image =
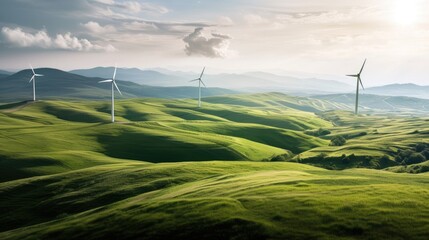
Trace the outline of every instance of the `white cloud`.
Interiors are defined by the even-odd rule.
[[[45,48],[49,47],[52,43],[51,39],[48,35],[45,30],[38,31],[37,33],[33,34],[24,32],[20,27],[13,29],[7,27],[3,27],[2,30],[2,34],[4,37],[5,41],[21,47],[29,47],[34,46],[38,47]]]
[[[214,58],[219,57],[223,58],[228,56],[229,50],[229,46],[231,37],[227,35],[216,33],[212,33],[210,38],[203,35],[203,28],[195,28],[194,32],[182,39],[186,44],[185,49],[186,55],[199,55]]]
[[[296,13],[278,14],[276,19],[291,23],[314,24],[318,24],[339,23],[343,23],[352,19],[354,12],[348,13],[340,12],[333,10],[334,11],[318,12],[313,12],[305,13],[307,12]]]
[[[82,24],[85,28],[94,33],[102,33],[115,32],[116,30],[114,26],[108,25],[102,26],[98,23],[93,21],[89,21],[88,23]]]
[[[134,13],[139,13],[141,11],[142,7],[140,4],[140,3],[133,1],[127,1],[129,2],[124,2],[123,5],[126,9]]]
[[[229,26],[233,25],[233,22],[231,18],[226,16],[221,16],[217,19],[219,20],[217,21],[219,25]]]
[[[116,2],[113,0],[93,0],[93,1],[109,5],[112,5]]]
[[[152,30],[157,30],[158,28],[154,23],[150,23],[142,21],[134,21],[130,22],[127,22],[123,24],[123,27],[126,29],[135,31]]]
[[[46,30],[41,30],[34,34],[25,32],[20,28],[18,27],[14,29],[6,27],[2,27],[2,35],[5,41],[9,44],[16,47],[28,47],[48,49],[60,49],[78,51],[102,51],[109,52],[117,50],[113,46],[109,44],[105,46],[98,45],[93,43],[86,39],[80,39],[74,36],[69,32],[65,34],[57,34],[55,38],[49,36]]]
[[[161,14],[165,14],[169,12],[169,11],[166,7],[159,5],[148,3],[142,3],[141,6],[141,10],[144,11],[157,13]]]
[[[243,16],[244,21],[248,24],[253,25],[261,24],[265,24],[269,23],[269,20],[262,17],[262,16],[254,14],[247,14]]]
[[[144,12],[162,14],[168,13],[169,11],[167,8],[161,5],[145,2],[146,3],[141,3],[137,1],[126,1],[104,0],[95,0],[95,2],[108,7],[114,8],[118,10],[127,14],[132,13],[136,14],[137,13]],[[122,11],[126,9],[126,12]]]

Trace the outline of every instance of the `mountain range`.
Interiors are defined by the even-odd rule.
[[[242,92],[279,92],[301,96],[308,96],[320,99],[325,99],[353,106],[354,100],[354,87],[337,81],[309,78],[301,79],[294,77],[283,76],[262,72],[249,72],[241,74],[206,74],[203,79],[208,88],[203,89],[203,97],[230,94]],[[197,98],[197,85],[188,81],[198,77],[198,73],[174,71],[164,69],[142,70],[135,68],[118,68],[117,75],[118,83],[124,95],[118,97],[128,98],[141,97],[178,98]],[[98,99],[108,99],[110,95],[110,88],[108,84],[98,84],[99,80],[111,78],[114,68],[97,67],[92,69],[84,69],[67,72],[56,69],[46,68],[36,69],[45,76],[37,79],[37,95],[41,98],[75,98]],[[429,99],[429,86],[421,86],[414,84],[392,84],[383,86],[368,88],[360,93],[365,95],[360,103],[364,107],[394,111],[408,109],[412,105],[411,109],[416,109],[427,111],[426,101],[420,99]],[[14,74],[6,71],[0,71],[0,102],[31,99],[32,86],[27,82],[31,76],[31,71],[27,69]]]
[[[313,78],[303,78],[272,74],[265,72],[249,72],[241,74],[210,74],[207,70],[203,79],[207,86],[224,88],[236,90],[242,92],[267,92],[276,91],[295,95],[304,96],[344,93],[354,93],[355,89],[354,85],[350,84],[346,84],[338,81]],[[199,76],[199,73],[175,71],[160,68],[149,70],[143,70],[135,68],[118,68],[118,78],[140,84],[158,86],[174,86],[193,85],[188,81]],[[404,96],[429,99],[429,86],[421,86],[409,83],[410,84],[395,84],[368,88],[363,91],[363,93],[388,96]],[[96,67],[98,68],[74,70],[70,72],[89,77],[96,77],[109,78],[113,74],[114,67]]]
[[[97,83],[104,78],[91,77],[87,77],[51,68],[41,68],[36,70],[36,72],[45,76],[36,78],[36,92],[38,99],[65,98],[105,99],[110,98],[110,85]],[[196,87],[165,87],[141,85],[133,82],[117,80],[117,83],[123,95],[115,94],[120,98],[150,97],[167,98],[194,98],[198,96],[198,91]],[[23,70],[12,75],[0,78],[0,102],[14,101],[31,99],[32,95],[32,84],[29,84],[29,80],[32,74],[30,70]],[[237,93],[235,91],[218,88],[205,88],[203,91],[204,96],[212,96]]]
[[[203,78],[206,86],[231,89],[243,92],[263,92],[278,91],[300,95],[336,93],[351,91],[353,86],[336,81],[311,78],[299,78],[286,76],[282,76],[264,72],[251,72],[240,74],[232,74],[228,73],[216,74],[209,74],[207,69]],[[198,77],[200,73],[173,71],[164,69],[148,70],[142,70],[135,68],[118,68],[117,74],[119,79],[130,81],[140,84],[156,86],[174,86],[193,85],[189,81]],[[98,68],[74,70],[69,72],[88,77],[98,77],[107,78],[111,77],[114,70],[114,67],[96,67]]]
[[[366,93],[379,95],[392,96],[406,96],[420,98],[429,99],[429,86],[422,86],[414,84],[409,83],[407,84],[393,84],[382,86],[369,88],[364,91]]]

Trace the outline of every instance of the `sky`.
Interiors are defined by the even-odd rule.
[[[259,71],[299,76],[328,78],[345,82],[355,82],[343,75],[358,73],[365,58],[369,59],[362,75],[365,86],[374,86],[395,83],[414,83],[428,86],[429,40],[429,1],[419,0],[276,0],[146,0],[2,0],[0,4],[0,69],[11,70],[26,69],[31,62],[35,67],[50,67],[68,70],[101,66],[137,67],[142,69],[155,68],[198,72],[205,65],[208,73],[237,73]]]

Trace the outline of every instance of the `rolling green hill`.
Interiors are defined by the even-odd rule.
[[[51,101],[25,102],[3,105],[0,113],[1,143],[0,155],[4,161],[0,161],[2,179],[13,179],[21,177],[54,173],[110,163],[116,159],[124,159],[151,162],[202,161],[213,160],[251,160],[255,161],[268,160],[275,156],[282,155],[291,156],[319,146],[327,145],[328,141],[302,133],[309,129],[332,126],[329,122],[319,118],[312,113],[287,108],[257,109],[250,111],[243,107],[205,103],[203,108],[195,108],[196,100],[131,99],[118,101],[116,107],[116,114],[119,124],[110,124],[110,106],[109,102],[89,101]]]
[[[343,105],[324,100],[293,97],[278,93],[264,94],[245,94],[203,98],[203,108],[197,108],[195,99],[161,99],[151,98],[118,100],[116,106],[116,123],[110,123],[110,103],[106,101],[72,100],[46,100],[34,102],[16,102],[0,106],[0,239],[173,239],[381,239],[425,239],[429,232],[429,213],[425,206],[429,196],[427,162],[404,164],[402,156],[422,154],[429,145],[429,118],[403,115],[354,115],[350,112],[340,111]],[[346,143],[341,146],[330,146],[330,139],[339,136],[345,137]],[[338,172],[326,169],[347,169]]]
[[[102,238],[131,239],[294,239],[308,238],[323,239],[427,239],[429,212],[426,207],[428,196],[429,175],[407,175],[368,170],[330,171],[294,163],[200,162],[196,163],[183,163],[151,164],[137,163],[105,165],[72,172],[0,183],[1,224],[0,239],[98,239]]]
[[[376,114],[382,112],[383,114],[387,112],[393,113],[391,112],[401,113],[406,112],[410,114],[429,114],[429,99],[424,99],[412,97],[398,96],[384,96],[368,94],[361,94],[359,100],[360,111],[363,112]],[[337,103],[348,106],[348,109],[344,108],[342,109],[345,110],[354,109],[355,103],[355,94],[332,94],[328,95],[312,96],[314,98]],[[424,91],[424,87],[422,85],[421,90]]]

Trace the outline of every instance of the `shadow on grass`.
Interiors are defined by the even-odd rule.
[[[104,148],[104,154],[116,158],[128,159],[145,161],[157,163],[161,162],[198,161],[213,160],[236,160],[243,159],[243,156],[224,146],[207,144],[194,144],[176,140],[167,136],[154,136],[138,133],[133,133],[123,132],[116,136],[108,135],[103,135],[97,136],[97,140]]]

